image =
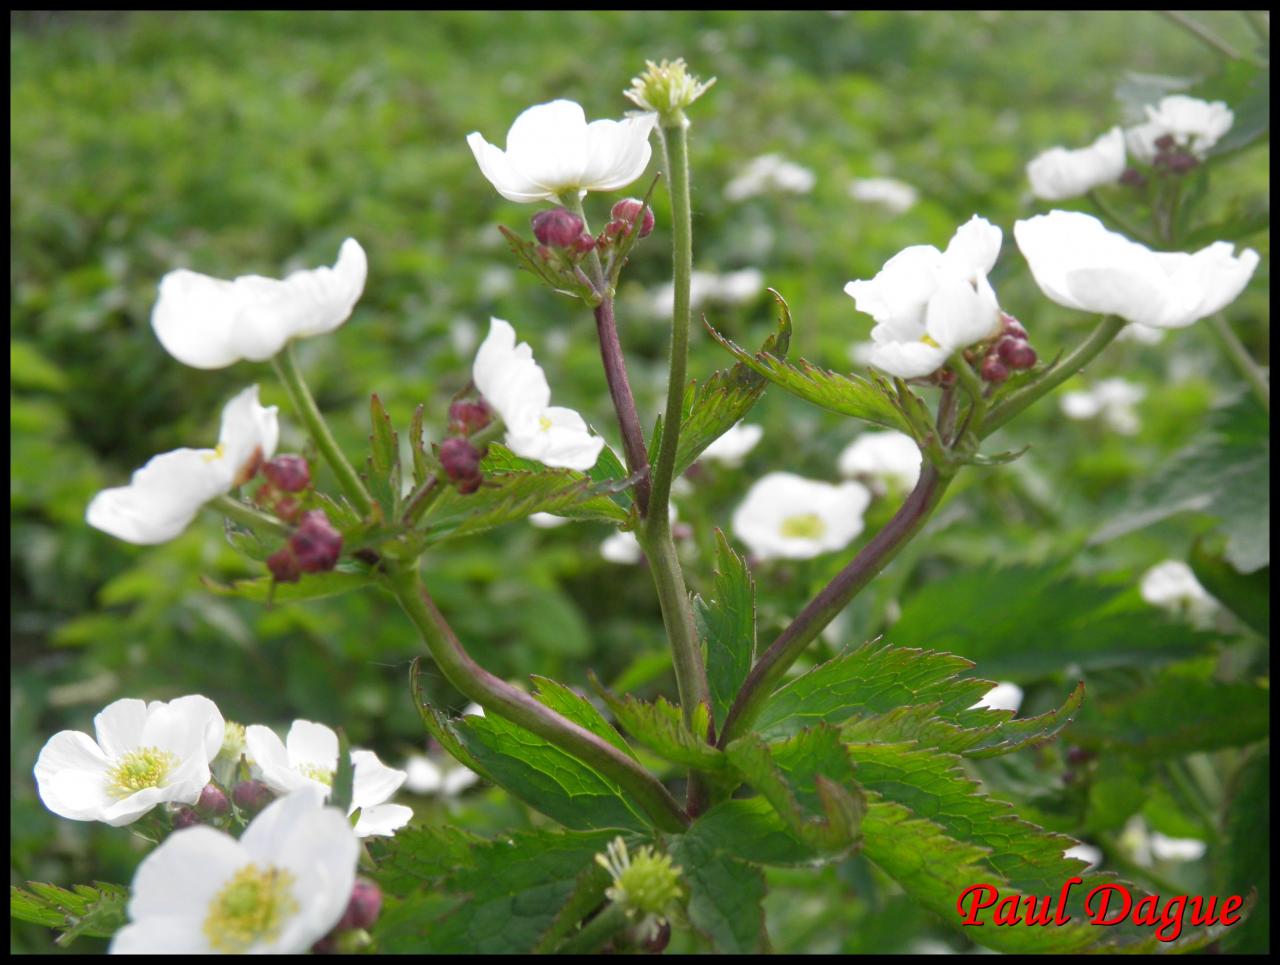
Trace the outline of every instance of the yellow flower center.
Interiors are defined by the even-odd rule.
[[[334,770],[324,768],[314,764],[303,764],[298,766],[299,772],[310,779],[315,780],[327,786],[332,787],[335,776]]]
[[[934,348],[940,348],[940,345],[932,337],[926,334],[921,337],[920,341]]]
[[[269,865],[264,871],[251,862],[237,872],[213,900],[203,926],[204,933],[214,952],[235,954],[245,952],[256,943],[273,940],[278,936],[285,921],[299,911],[299,905],[292,892],[294,877],[290,872]]]
[[[539,427],[542,432],[549,432],[553,427],[553,422],[546,416],[544,415],[539,418]]]
[[[808,513],[789,516],[783,520],[780,527],[781,534],[786,538],[816,539],[822,536],[826,530],[826,523],[816,513]]]
[[[212,462],[224,458],[225,454],[225,448],[224,444],[220,442],[210,453],[204,457],[206,462]]]
[[[144,789],[162,786],[178,758],[173,754],[150,746],[127,753],[108,773],[107,793],[114,798],[122,799]]]

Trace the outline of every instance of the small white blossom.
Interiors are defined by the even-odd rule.
[[[96,528],[128,542],[145,545],[161,543],[176,537],[190,524],[205,503],[247,481],[256,474],[259,464],[274,454],[278,441],[277,406],[263,407],[258,403],[258,388],[255,384],[238,394],[224,407],[217,449],[179,449],[153,457],[133,475],[128,485],[99,491],[86,509],[86,521]]]
[[[517,345],[514,329],[504,320],[492,317],[490,333],[478,350],[473,367],[473,380],[485,399],[499,414],[506,426],[505,443],[515,454],[552,466],[586,471],[594,465],[605,443],[601,437],[591,435],[583,417],[572,409],[550,405],[550,389],[543,371],[533,358],[532,350],[526,342]]]
[[[706,303],[712,302],[727,305],[738,305],[750,302],[765,290],[763,273],[753,267],[721,274],[694,269],[690,278],[690,309],[696,309]],[[652,312],[661,317],[669,316],[674,308],[674,284],[666,283],[653,293],[651,303]]]
[[[1115,127],[1098,138],[1088,147],[1076,150],[1054,147],[1042,153],[1027,164],[1026,171],[1034,196],[1045,200],[1056,201],[1082,196],[1097,187],[1117,181],[1125,170],[1125,141],[1121,128]]]
[[[999,306],[987,277],[999,253],[1002,236],[1001,230],[976,215],[957,230],[944,253],[929,244],[909,247],[890,259],[872,280],[850,281],[843,290],[855,300],[858,310],[871,315],[877,323],[870,333],[872,341],[871,364],[885,372],[905,379],[927,376],[942,366],[953,352],[999,333]]]
[[[568,518],[544,512],[531,514],[528,518],[530,523],[536,527],[547,529],[560,527],[571,521]]]
[[[1178,146],[1186,148],[1201,159],[1233,126],[1234,114],[1223,101],[1208,102],[1182,94],[1165,96],[1156,106],[1146,105],[1147,121],[1125,131],[1129,150],[1137,159],[1150,164],[1158,152],[1155,142],[1165,136],[1170,136]]]
[[[1108,229],[1097,219],[1082,213],[1057,210],[1015,223],[1014,235],[1038,286],[1049,299],[1062,306],[1089,312],[1112,314],[1133,323],[1160,328],[1183,328],[1227,306],[1241,293],[1259,263],[1258,252],[1247,248],[1237,257],[1230,242],[1216,242],[1193,254],[1155,252]]]
[[[520,114],[508,131],[505,151],[487,142],[479,132],[471,132],[466,139],[483,174],[504,198],[516,202],[557,201],[568,192],[611,191],[623,188],[641,176],[651,157],[649,134],[658,119],[652,114],[620,120],[599,120],[588,124],[582,107],[575,102],[561,99],[531,107]]]
[[[246,730],[246,747],[263,782],[277,793],[288,793],[300,788],[314,788],[328,795],[331,791],[338,762],[339,747],[337,734],[328,726],[304,720],[295,720],[284,742],[270,729],[261,725],[250,725]],[[406,772],[385,766],[371,750],[351,750],[351,759],[354,769],[352,800],[348,815],[360,808],[360,816],[355,826],[356,836],[389,836],[412,819],[412,810],[405,806],[386,803],[406,780]]]
[[[1103,858],[1103,853],[1096,847],[1085,843],[1081,843],[1064,851],[1063,858],[1074,858],[1087,862],[1086,870],[1092,869],[1100,864]]]
[[[885,177],[856,178],[849,184],[849,196],[855,200],[864,203],[881,205],[893,214],[903,214],[917,203],[920,194],[914,186],[897,179]]]
[[[128,908],[130,923],[115,933],[110,946],[111,954],[303,954],[341,920],[354,889],[359,843],[340,811],[323,806],[321,794],[304,788],[268,805],[249,825],[239,840],[205,825],[174,832],[140,863],[134,878]]]
[[[1140,590],[1143,599],[1151,605],[1176,613],[1184,613],[1194,619],[1202,620],[1210,616],[1217,607],[1217,602],[1198,581],[1190,567],[1183,561],[1171,559],[1161,562],[1147,571],[1141,579]]]
[[[698,458],[702,460],[718,461],[730,467],[736,467],[740,465],[747,454],[758,444],[763,434],[763,428],[757,425],[738,422],[708,446]]]
[[[727,199],[737,201],[772,191],[787,193],[802,194],[810,192],[816,182],[816,177],[812,171],[777,154],[770,153],[756,158],[747,164],[740,174],[726,185],[724,192]]]
[[[437,795],[446,799],[458,796],[462,791],[478,782],[481,778],[477,773],[462,765],[447,767],[439,764],[427,755],[413,755],[406,761],[405,770],[407,777],[404,785],[405,789],[413,793],[423,795]]]
[[[1156,830],[1150,833],[1150,845],[1152,856],[1158,861],[1183,862],[1199,860],[1207,851],[1206,842],[1198,839],[1169,837]]]
[[[904,433],[889,430],[863,433],[841,453],[837,466],[842,476],[852,478],[863,476],[881,480],[893,487],[908,490],[914,487],[918,479],[922,463],[921,453],[915,441]]]
[[[1024,696],[1023,691],[1017,684],[1010,682],[1000,682],[983,696],[981,700],[970,709],[985,708],[995,710],[1008,710],[1017,712],[1021,705]]]
[[[1099,381],[1092,389],[1066,392],[1060,397],[1059,404],[1062,412],[1073,420],[1085,420],[1102,417],[1109,427],[1120,434],[1131,435],[1138,431],[1141,425],[1134,405],[1146,396],[1145,387],[1118,378]]]
[[[633,532],[619,530],[612,534],[602,542],[600,549],[601,555],[606,561],[623,565],[635,565],[643,559],[643,551],[637,538]],[[668,502],[668,517],[672,524],[678,519],[678,513],[675,504]]]
[[[732,517],[733,531],[759,559],[785,558],[804,559],[845,547],[864,529],[863,513],[870,502],[870,492],[857,481],[834,485],[784,472],[774,472],[763,477],[754,484]]]
[[[292,272],[283,281],[250,274],[228,281],[182,269],[167,273],[159,284],[159,299],[152,313],[152,326],[163,347],[179,362],[201,369],[220,369],[241,360],[265,361],[279,353],[290,339],[318,335],[335,330],[346,321],[362,293],[367,275],[367,254],[353,238],[344,240],[335,266]]]
[[[98,820],[115,827],[130,824],[161,803],[193,804],[211,778],[210,765],[223,743],[224,721],[213,701],[197,694],[166,702],[123,699],[110,704],[94,718],[96,741],[80,731],[65,730],[56,734],[43,746],[34,769],[39,795],[47,808],[62,817],[82,821]]]

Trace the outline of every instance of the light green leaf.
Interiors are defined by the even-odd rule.
[[[126,923],[126,906],[129,896],[128,887],[95,881],[92,885],[80,884],[69,890],[48,883],[28,882],[26,889],[11,885],[11,917],[20,920],[59,930],[57,945],[67,946],[80,936],[104,938],[110,937]]]
[[[722,752],[706,742],[705,735],[707,722],[705,706],[700,705],[695,714],[694,726],[698,733],[691,733],[684,723],[681,710],[659,696],[654,703],[646,703],[630,695],[620,698],[603,687],[593,676],[591,681],[621,725],[634,739],[665,759],[725,779],[733,777],[728,761]]]
[[[695,595],[693,602],[695,618],[704,649],[708,682],[717,731],[723,724],[727,712],[748,674],[755,657],[756,635],[754,582],[746,564],[732,549],[723,533],[716,529],[717,560],[714,586],[709,601]]]
[[[218,595],[239,597],[260,602],[271,601],[281,603],[315,599],[339,595],[363,588],[374,581],[369,572],[337,569],[323,573],[303,574],[298,583],[278,583],[273,586],[272,577],[266,577],[223,583],[206,576],[200,578],[205,588]]]
[[[536,675],[531,675],[536,688],[535,696],[540,702],[612,744],[624,753],[635,759],[635,754],[618,732],[590,702],[566,686],[548,678]]]

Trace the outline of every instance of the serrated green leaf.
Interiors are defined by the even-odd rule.
[[[716,529],[716,573],[711,597],[708,601],[696,595],[693,602],[695,619],[704,650],[708,682],[717,732],[722,726],[727,712],[748,674],[755,657],[756,635],[754,582],[747,564],[732,549],[723,533]]]
[[[621,725],[634,739],[665,759],[722,778],[731,778],[729,764],[723,753],[686,727],[680,710],[661,697],[651,704],[629,695],[620,698],[606,689],[592,676],[591,681]],[[695,727],[704,735],[707,721],[705,706],[700,706],[700,715],[695,711]]]
[[[1269,689],[1249,683],[1222,683],[1180,672],[1172,667],[1136,691],[1087,705],[1071,729],[1071,740],[1086,747],[1125,751],[1151,757],[1177,755],[1248,744],[1266,737],[1269,731]]]
[[[540,702],[612,744],[624,753],[636,760],[635,754],[618,732],[588,700],[564,685],[545,677],[531,675],[536,688],[535,696]]]
[[[975,661],[985,673],[997,677],[1038,676],[1057,672],[1070,663],[1088,669],[1135,665],[1149,666],[1156,661],[1170,661],[1200,652],[1214,645],[1217,636],[1176,622],[1144,602],[1132,583],[1121,584],[1098,577],[1086,578],[1063,574],[1061,564],[990,566],[968,569],[920,587],[903,602],[901,616],[888,633],[894,642],[954,653]]]
[[[409,439],[413,465],[413,479],[415,488],[421,487],[434,472],[432,462],[427,453],[424,435],[424,418],[425,404],[419,404],[414,410],[411,422]]]
[[[1239,571],[1250,574],[1268,564],[1270,547],[1269,506],[1269,417],[1249,394],[1214,412],[1210,427],[1135,488],[1122,512],[1098,529],[1089,541],[1093,546],[1138,530],[1184,511],[1202,512],[1217,518],[1227,539],[1224,557]]]
[[[709,326],[713,338],[742,364],[780,388],[804,400],[833,412],[912,434],[910,425],[887,394],[870,381],[855,375],[844,375],[818,367],[802,359],[793,364],[767,350],[752,354]]]
[[[1223,823],[1224,860],[1218,863],[1219,895],[1246,895],[1252,888],[1257,890],[1257,909],[1248,919],[1231,930],[1223,941],[1224,950],[1237,953],[1267,953],[1269,949],[1270,850],[1269,845],[1271,773],[1269,763],[1269,748],[1263,746],[1248,757],[1232,778],[1228,805]]]
[[[375,878],[386,893],[406,895],[419,888],[434,886],[450,875],[475,864],[471,848],[486,840],[454,825],[415,825],[397,831],[394,837],[380,837],[369,839],[376,859]]]
[[[696,839],[712,850],[725,852],[748,862],[785,866],[814,864],[824,858],[819,852],[804,843],[790,831],[781,818],[764,797],[726,800],[712,807],[694,823],[685,837]]]
[[[400,471],[398,439],[379,397],[376,393],[370,396],[371,422],[370,455],[367,461],[366,481],[375,500],[381,506],[384,519],[391,520],[395,518],[400,495]]]
[[[1269,579],[1269,565],[1248,574],[1242,574],[1227,562],[1221,548],[1216,547],[1224,540],[1207,540],[1200,538],[1194,544],[1188,561],[1197,579],[1205,589],[1251,628],[1269,640],[1269,616],[1271,591]]]
[[[90,885],[79,884],[68,890],[49,883],[27,882],[27,889],[11,885],[11,917],[20,920],[59,930],[58,945],[69,945],[78,937],[109,938],[127,922],[126,907],[129,896],[128,887],[98,881]]]
[[[954,655],[886,646],[868,646],[834,658],[784,685],[770,699],[755,726],[766,739],[789,735],[818,721],[840,724],[846,741],[917,741],[922,745],[977,758],[996,756],[1051,739],[1069,722],[1084,700],[1084,686],[1078,686],[1059,709],[1031,718],[1013,719],[1010,711],[973,707],[994,686],[993,682],[963,675],[973,664]]]
[[[578,873],[573,889],[558,912],[533,949],[534,953],[548,953],[564,940],[585,917],[605,899],[605,892],[611,881],[611,876],[596,860],[592,860]]]
[[[297,583],[277,583],[272,590],[272,577],[263,577],[246,580],[238,580],[229,584],[217,581],[207,576],[202,576],[201,581],[205,588],[219,596],[233,596],[265,603],[268,599],[278,603],[293,602],[335,596],[363,588],[372,582],[373,578],[369,573],[346,570],[334,570],[322,573],[304,574]]]
[[[766,890],[764,876],[759,868],[738,860],[726,852],[715,850],[705,841],[695,836],[685,835],[674,840],[671,849],[672,859],[682,872],[681,883],[688,893],[687,913],[691,926],[709,939],[717,952],[729,954],[754,954],[765,950],[766,936],[762,903]]]
[[[755,735],[749,735],[729,743],[725,753],[733,765],[769,802],[795,836],[815,850],[824,853],[843,852],[858,844],[865,805],[848,754],[835,728],[821,724],[784,740],[767,744]]]

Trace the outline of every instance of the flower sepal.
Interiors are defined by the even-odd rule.
[[[506,226],[498,226],[511,249],[521,264],[555,293],[581,300],[592,308],[600,304],[603,296],[578,265],[581,255],[573,248],[556,248],[526,240]]]

